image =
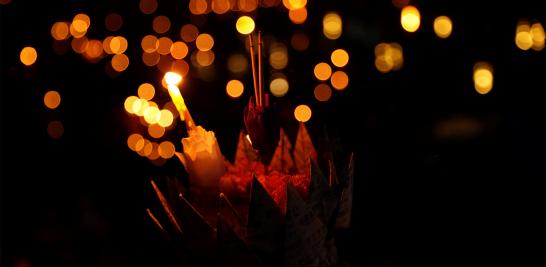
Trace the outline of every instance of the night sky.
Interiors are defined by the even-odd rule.
[[[546,110],[546,51],[520,50],[514,42],[517,24],[520,19],[546,24],[546,5],[544,1],[410,1],[421,11],[421,26],[416,33],[408,33],[400,26],[400,10],[390,1],[308,1],[307,21],[302,25],[292,25],[284,8],[261,8],[251,13],[261,31],[286,44],[290,58],[284,73],[291,86],[288,95],[275,99],[283,109],[283,126],[294,141],[298,123],[290,116],[295,105],[308,104],[313,110],[313,116],[307,125],[319,149],[324,131],[339,142],[337,160],[341,169],[351,151],[356,154],[353,227],[338,234],[340,258],[354,266],[539,266],[545,266]],[[243,125],[243,109],[252,93],[250,73],[236,77],[227,70],[226,63],[230,54],[246,54],[243,37],[235,31],[235,20],[243,13],[231,11],[223,15],[210,14],[190,17],[187,1],[159,1],[158,9],[151,15],[141,14],[137,1],[33,1],[13,0],[8,5],[0,5],[0,233],[2,266],[171,266],[175,262],[174,251],[155,229],[146,214],[146,208],[158,206],[148,180],[183,175],[183,167],[176,157],[157,167],[127,147],[127,137],[133,133],[146,134],[146,128],[124,110],[124,102],[144,82],[155,84],[162,103],[169,95],[160,87],[161,71],[142,64],[140,41],[143,36],[153,34],[152,21],[157,14],[171,18],[171,31],[164,35],[176,39],[181,25],[208,18],[198,29],[215,36],[213,73],[211,80],[199,79],[192,68],[181,90],[196,122],[215,132],[224,155],[233,160],[238,135]],[[90,63],[70,49],[61,55],[54,52],[50,27],[57,21],[70,21],[78,13],[88,14],[92,20],[87,36],[101,40],[110,34],[127,37],[130,62],[128,69],[112,76],[105,71],[112,56],[108,55],[96,63]],[[319,83],[313,76],[313,67],[319,62],[328,62],[330,54],[335,48],[345,48],[350,54],[349,64],[343,69],[349,74],[350,84],[344,91],[335,91],[329,102],[317,102],[312,89]],[[374,65],[374,47],[381,42],[398,42],[403,48],[404,63],[400,70],[381,74]],[[494,69],[494,86],[487,95],[477,94],[472,80],[473,66],[478,61],[490,62]],[[337,11],[343,19],[343,35],[337,40],[326,39],[322,33],[322,17],[329,11]],[[446,39],[437,38],[432,27],[433,19],[440,15],[448,15],[453,22],[453,33]],[[240,78],[246,85],[242,98],[230,99],[225,92],[226,81]],[[299,52],[290,48],[290,38],[294,32],[305,32],[311,43],[307,51]],[[38,61],[28,68],[19,61],[19,53],[24,46],[33,46],[38,52]],[[124,17],[120,31],[108,32],[104,26],[104,18],[113,11]],[[61,93],[61,105],[53,110],[44,107],[43,96],[49,89]],[[162,138],[171,141],[181,150],[179,139],[185,136],[183,125],[179,123]],[[62,121],[65,133],[57,140],[48,135],[48,122]]]

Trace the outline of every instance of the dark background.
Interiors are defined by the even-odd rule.
[[[307,102],[315,112],[307,126],[315,137],[325,126],[342,141],[345,156],[352,150],[356,155],[353,227],[340,235],[340,256],[354,266],[449,266],[545,266],[545,136],[546,64],[545,51],[520,51],[514,42],[516,24],[521,17],[546,24],[545,1],[411,1],[421,10],[421,29],[412,35],[401,29],[398,9],[389,1],[312,1],[308,2],[309,16],[305,26],[292,26],[282,11],[271,9],[258,10],[257,24],[264,31],[287,43],[295,30],[305,31],[311,38],[310,49],[302,54],[290,50],[290,63],[286,70],[291,90],[282,100],[288,106]],[[171,17],[173,38],[181,26],[189,21],[186,1],[161,1],[154,15],[142,15],[138,9],[138,1],[15,1],[0,8],[1,72],[0,94],[1,266],[151,266],[168,266],[174,261],[172,251],[149,222],[145,210],[154,200],[148,180],[182,172],[180,164],[173,159],[162,167],[157,167],[127,148],[126,139],[131,132],[146,132],[123,108],[123,102],[142,82],[159,82],[159,71],[143,66],[140,60],[140,37],[152,33],[151,22],[154,16],[161,14]],[[199,30],[211,32],[215,38],[215,81],[187,80],[187,88],[199,88],[184,94],[197,122],[216,132],[223,151],[228,158],[233,157],[235,141],[242,124],[242,109],[250,94],[248,90],[239,100],[230,100],[224,93],[225,82],[231,77],[225,68],[226,57],[233,52],[244,53],[243,44],[234,30],[235,12],[225,16],[208,15],[208,22]],[[108,35],[102,22],[109,12],[118,12],[125,21],[119,33],[129,40],[128,54],[132,60],[127,71],[110,78],[104,71],[109,59],[90,65],[74,52],[59,56],[53,52],[50,28],[55,21],[69,20],[80,11],[90,15],[92,23],[88,36],[101,39]],[[317,83],[312,76],[312,66],[327,59],[335,47],[345,47],[351,55],[349,66],[350,84],[347,90],[335,93],[329,103],[319,103],[313,98],[312,89]],[[381,42],[399,42],[403,47],[404,65],[400,71],[381,74],[374,67],[374,46]],[[494,67],[494,88],[488,95],[478,95],[473,88],[472,67],[476,61],[489,61]],[[329,10],[339,11],[344,20],[344,33],[338,41],[327,41],[321,34],[321,17]],[[447,40],[437,38],[432,29],[432,20],[438,15],[449,15],[454,23],[454,31]],[[38,49],[38,60],[32,67],[24,67],[19,60],[19,51],[28,44]],[[48,111],[43,104],[43,93],[56,89],[62,96],[61,107]],[[63,137],[57,141],[47,135],[47,123],[52,120],[61,120],[66,128]],[[183,136],[183,128],[179,127],[168,136],[174,141]],[[295,122],[286,125],[290,132]]]

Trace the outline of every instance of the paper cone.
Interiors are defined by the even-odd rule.
[[[338,214],[336,224],[336,228],[349,228],[351,221],[352,205],[353,193],[354,171],[354,156],[355,155],[351,154],[346,176],[345,183],[343,186],[340,202]]]
[[[201,214],[189,203],[187,199],[180,194],[178,200],[176,218],[180,223],[185,231],[183,236],[188,248],[193,253],[202,254],[206,255],[210,253],[210,249],[214,247],[216,232],[210,224],[208,224]]]
[[[305,173],[308,169],[308,158],[317,159],[317,153],[315,149],[311,139],[305,126],[304,123],[300,123],[296,140],[295,148],[294,153],[294,160],[299,173]]]
[[[235,156],[235,160],[234,161],[235,165],[240,166],[243,164],[249,164],[250,162],[257,161],[258,157],[257,153],[254,150],[246,137],[246,136],[243,131],[241,129],[240,133]]]
[[[227,267],[254,267],[265,266],[257,256],[251,252],[246,243],[242,240],[239,237],[229,225],[222,215],[218,213],[217,238],[217,263]]]
[[[244,221],[228,199],[222,192],[219,198],[219,207],[218,214],[221,215],[225,222],[240,238],[245,239],[246,237],[245,225]]]
[[[280,137],[279,142],[276,148],[272,159],[267,170],[272,171],[277,171],[285,174],[290,172],[294,167],[294,162],[292,158],[291,149],[292,151],[292,145],[288,137],[285,133],[281,127],[280,132]]]

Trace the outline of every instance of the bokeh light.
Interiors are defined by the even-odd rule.
[[[110,41],[110,49],[113,53],[117,54],[121,54],[125,52],[126,51],[128,46],[128,42],[126,38],[122,36],[114,36]]]
[[[328,39],[332,39],[333,40],[337,39],[341,36],[342,32],[342,20],[338,13],[332,12],[330,12],[325,15],[323,19],[323,33]]]
[[[159,45],[157,36],[151,35],[147,35],[142,38],[141,45],[143,51],[149,53],[155,52],[158,48]]]
[[[331,81],[332,87],[333,87],[338,90],[343,90],[347,87],[349,82],[349,78],[347,74],[343,71],[335,71],[331,76]]]
[[[241,11],[246,12],[250,12],[254,11],[257,7],[258,5],[258,1],[256,0],[238,0],[238,5]]]
[[[137,133],[134,133],[130,135],[129,136],[127,139],[127,144],[130,149],[134,151],[140,150],[143,147],[137,147],[137,143],[141,142],[142,139],[142,145],[144,144],[142,135],[141,135]]]
[[[318,63],[314,68],[314,74],[317,79],[323,81],[327,80],[330,78],[332,71],[331,67],[326,63],[322,62],[320,63]]]
[[[98,40],[89,40],[87,44],[87,46],[84,52],[84,57],[90,61],[95,62],[99,60],[103,54],[103,45],[102,41]]]
[[[379,43],[375,48],[375,57],[376,55],[375,64],[376,68],[382,73],[386,73],[395,70],[399,70],[403,65],[403,54],[402,47],[397,43]]]
[[[50,109],[55,109],[59,106],[61,102],[61,98],[60,94],[56,91],[52,90],[47,92],[46,93],[43,100],[46,107]]]
[[[339,67],[343,67],[347,65],[349,60],[349,54],[343,49],[337,49],[333,51],[331,55],[331,60],[334,66]]]
[[[160,59],[160,57],[159,53],[155,52],[149,53],[143,52],[142,57],[143,62],[145,65],[150,67],[153,66],[157,65]]]
[[[297,121],[304,122],[305,122],[309,121],[312,115],[312,111],[309,106],[303,104],[298,106],[297,106],[294,111],[294,115]]]
[[[274,79],[270,82],[270,90],[273,95],[277,97],[281,97],[287,94],[289,88],[289,84],[287,80],[283,77],[279,77]]]
[[[199,34],[198,28],[195,25],[191,24],[186,24],[181,28],[180,33],[181,38],[183,41],[188,43],[191,42],[195,41],[197,37]]]
[[[182,59],[187,56],[189,49],[187,45],[183,42],[178,41],[174,43],[173,43],[170,49],[171,56],[175,59]]]
[[[171,24],[170,20],[168,17],[164,16],[158,16],[156,17],[155,17],[152,24],[153,28],[153,29],[156,33],[161,34],[165,33],[170,30]]]
[[[168,109],[162,109],[160,112],[160,118],[157,124],[163,127],[168,127],[172,125],[174,118],[172,111],[171,111]]]
[[[189,9],[192,14],[197,15],[205,14],[207,10],[208,6],[208,4],[206,0],[190,0],[188,4]]]
[[[142,83],[138,88],[138,96],[143,99],[150,100],[154,97],[155,93],[155,89],[153,85],[148,83]]]
[[[473,77],[475,90],[480,94],[486,94],[490,92],[493,86],[493,69],[492,65],[486,62],[477,62],[474,66],[474,72]]]
[[[211,7],[212,11],[217,14],[224,14],[230,10],[231,6],[231,4],[229,0],[212,0]]]
[[[124,107],[127,112],[131,114],[135,114],[138,109],[139,111],[140,107],[140,100],[138,97],[134,96],[128,96],[124,102]],[[137,103],[135,107],[135,102],[139,103],[138,104]]]
[[[209,66],[214,62],[215,56],[213,52],[209,50],[205,51],[197,51],[195,54],[195,58],[197,62],[199,65],[204,67]]]
[[[37,52],[35,48],[29,46],[23,48],[20,53],[20,60],[24,65],[29,66],[35,63],[37,59]]]
[[[76,38],[80,38],[84,36],[87,32],[87,31],[90,26],[90,17],[85,14],[81,13],[76,15],[75,16],[70,26],[70,33]]]
[[[112,57],[111,62],[112,67],[115,71],[120,72],[126,70],[129,64],[129,58],[124,54],[117,54]]]
[[[84,36],[85,37],[77,38],[73,38],[71,42],[71,46],[73,50],[77,53],[81,54],[84,53],[87,48],[88,39]]]
[[[157,123],[160,119],[160,115],[161,115],[160,111],[157,106],[149,106],[144,112],[144,117],[145,121],[149,124],[153,124]]]
[[[314,92],[314,94],[315,98],[319,101],[324,102],[328,101],[331,97],[332,95],[332,91],[330,87],[326,84],[319,84],[315,87]]]
[[[157,52],[161,55],[167,55],[171,53],[171,48],[173,43],[171,39],[167,37],[162,37],[158,39],[158,45]]]
[[[420,26],[420,13],[418,9],[414,6],[406,6],[402,9],[401,13],[401,17],[400,19],[403,29],[409,32],[414,32],[418,30]]]
[[[270,49],[269,62],[271,67],[278,70],[284,69],[287,66],[288,62],[288,54],[287,49],[285,45],[281,43],[275,43],[271,45]]]
[[[140,10],[143,14],[151,14],[155,12],[158,6],[157,0],[140,0],[139,6]]]
[[[295,24],[301,24],[305,22],[307,18],[307,9],[304,7],[297,9],[290,9],[289,12],[289,19]]]
[[[53,120],[55,121],[51,121],[48,125],[47,130],[49,136],[54,139],[60,139],[64,134],[64,126],[62,122],[57,120]]]
[[[107,15],[105,19],[105,26],[108,31],[113,31],[111,32],[117,31],[121,28],[123,24],[123,20],[122,16],[116,13],[111,13]]]
[[[199,35],[198,36],[196,39],[196,47],[201,51],[207,51],[211,50],[214,45],[214,41],[213,37],[209,34],[204,33]]]
[[[152,137],[157,139],[162,138],[165,132],[165,128],[158,124],[150,124],[148,127],[148,134]],[[155,107],[150,107],[153,108]],[[145,118],[146,120],[146,117]]]
[[[238,74],[245,73],[248,67],[248,63],[246,58],[244,55],[240,54],[234,54],[234,55],[229,56],[227,65],[230,72]]]
[[[242,34],[249,34],[253,32],[255,28],[255,24],[253,19],[251,17],[247,16],[241,16],[241,17],[237,19],[236,26],[237,31]]]
[[[452,29],[452,22],[450,18],[446,16],[440,16],[436,18],[435,18],[433,26],[435,32],[438,37],[443,38],[447,38],[451,35]]]
[[[244,91],[244,86],[242,82],[238,80],[229,80],[226,86],[226,91],[229,97],[230,96],[232,98],[239,98],[242,94]]]
[[[530,33],[532,37],[533,41],[533,45],[532,48],[533,50],[538,51],[542,50],[545,46],[545,31],[541,23],[537,22],[538,23],[534,23],[531,27]]]
[[[52,27],[51,30],[51,34],[54,39],[59,41],[68,39],[70,37],[70,33],[69,28],[70,27],[69,23],[65,22],[55,22]]]
[[[165,159],[168,159],[174,156],[175,152],[175,147],[173,143],[169,141],[164,141],[160,143],[158,148],[158,152],[161,157]]]

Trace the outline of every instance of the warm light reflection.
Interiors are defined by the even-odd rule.
[[[161,34],[165,33],[170,29],[171,23],[169,18],[165,16],[159,16],[155,17],[152,24],[153,28],[153,29],[156,33]]]
[[[141,44],[142,50],[148,53],[150,53],[155,52],[158,48],[159,45],[157,37],[153,35],[146,35],[146,36],[142,38]]]
[[[205,51],[197,51],[195,55],[195,58],[197,62],[199,65],[204,67],[209,66],[214,62],[215,56],[213,52],[209,50]]]
[[[47,131],[49,136],[54,139],[58,139],[62,137],[64,133],[64,126],[62,122],[55,120],[56,121],[52,121],[48,124]]]
[[[139,116],[144,116],[144,112],[149,108],[149,103],[147,100],[143,99],[139,99],[133,102],[133,108],[132,106],[133,113]]]
[[[314,74],[317,79],[323,81],[327,80],[330,78],[332,71],[331,67],[326,63],[322,62],[320,63],[318,63],[314,68]]]
[[[59,106],[61,101],[61,97],[59,93],[56,91],[52,91],[54,90],[46,92],[46,93],[43,100],[46,107],[50,109],[55,109]]]
[[[333,51],[331,55],[331,60],[334,66],[339,67],[343,67],[348,64],[349,58],[349,54],[343,49],[337,49]]]
[[[157,0],[140,0],[139,6],[140,10],[143,14],[151,14],[155,12],[158,6]]]
[[[323,19],[323,33],[328,39],[332,39],[333,40],[337,39],[341,36],[342,32],[342,20],[340,16],[336,13],[334,12],[330,12],[325,15]]]
[[[447,38],[451,35],[452,29],[452,22],[450,18],[446,16],[438,16],[434,21],[434,25],[433,23],[434,30],[437,36],[441,38]]]
[[[322,102],[326,102],[327,101],[331,98],[332,92],[331,87],[326,84],[320,84],[316,86],[314,90],[314,95],[317,100]]]
[[[149,106],[144,112],[144,117],[145,121],[149,124],[153,124],[157,123],[160,119],[160,110],[155,106]]]
[[[199,35],[198,36],[196,39],[196,47],[201,51],[207,51],[211,50],[214,45],[214,40],[212,36],[208,34],[204,33]]]
[[[474,66],[474,75],[473,73],[474,86],[476,90],[479,94],[486,94],[490,92],[493,86],[493,69],[492,65],[486,62],[477,62]]]
[[[283,0],[282,2],[285,7],[290,10],[299,9],[303,8],[306,6],[307,2],[307,0]]]
[[[157,139],[162,138],[165,132],[165,128],[161,126],[158,124],[150,124],[148,127],[148,134],[152,137]],[[145,118],[146,120],[146,117]]]
[[[165,55],[170,54],[172,45],[173,43],[171,39],[167,37],[160,37],[158,41],[158,45],[157,52],[162,55]]]
[[[170,49],[171,56],[175,59],[182,59],[187,56],[189,50],[187,45],[183,42],[178,41],[178,42],[173,43]]]
[[[247,16],[243,16],[238,19],[237,18],[236,27],[237,31],[242,34],[249,34],[253,32],[255,27],[255,25],[254,21],[251,17]]]
[[[307,18],[307,9],[304,7],[297,9],[290,9],[289,12],[289,19],[295,24],[301,24],[305,22]]]
[[[416,7],[412,6],[406,6],[402,9],[401,13],[401,17],[400,19],[403,29],[409,32],[413,32],[417,31],[420,25],[420,13],[418,9]]]
[[[172,125],[174,118],[173,114],[170,110],[166,109],[162,109],[160,112],[160,118],[158,122],[157,122],[160,126],[164,127],[168,127]]]
[[[128,44],[127,40],[125,37],[121,36],[114,36],[110,41],[110,49],[113,53],[117,54],[121,54],[125,52],[127,50]]]
[[[196,26],[192,24],[187,24],[183,26],[180,31],[180,35],[183,41],[188,43],[191,42],[195,41],[197,37],[199,34],[199,32]]]
[[[332,87],[333,87],[338,90],[343,90],[347,87],[349,82],[349,78],[347,74],[345,72],[341,71],[335,71],[331,76],[331,81]]]
[[[538,23],[534,23],[531,27],[530,33],[532,37],[533,41],[533,45],[532,48],[533,50],[538,51],[542,50],[545,46],[545,31],[541,23],[537,22]]]
[[[89,40],[85,51],[84,54],[85,57],[92,62],[95,62],[99,60],[103,54],[103,43],[99,40]]]
[[[238,74],[247,72],[246,71],[248,66],[248,61],[247,63],[246,57],[241,54],[233,54],[235,55],[231,55],[228,59],[228,68],[230,72]]]
[[[308,122],[312,115],[312,112],[309,106],[305,105],[302,104],[302,105],[297,106],[295,110],[294,111],[294,115],[297,121],[304,122]]]
[[[309,39],[305,33],[301,32],[300,33],[296,33],[292,35],[291,42],[292,47],[296,50],[298,51],[302,51],[306,50],[309,46]]]
[[[402,47],[397,43],[379,43],[375,48],[375,54],[376,58],[375,61],[375,65],[378,70],[383,73],[387,73],[393,70],[399,70],[403,65],[403,56]]]
[[[105,26],[108,31],[117,31],[122,27],[123,21],[123,17],[116,13],[111,13],[105,17]]]
[[[124,107],[127,112],[131,114],[135,114],[140,108],[140,100],[138,97],[134,96],[128,96],[124,102]],[[138,103],[135,107],[135,102],[139,102]]]
[[[244,90],[244,86],[242,82],[238,80],[231,80],[227,83],[226,87],[226,91],[228,95],[232,98],[239,98],[242,94]]]
[[[30,47],[25,47],[21,50],[20,55],[20,60],[24,65],[29,66],[35,63],[37,59],[37,52],[34,48],[29,46]]]
[[[229,0],[212,0],[211,7],[212,11],[217,14],[224,14],[230,10],[231,5]]]
[[[287,66],[288,62],[288,54],[287,49],[285,45],[281,43],[275,43],[271,45],[269,58],[269,62],[271,66],[275,69],[279,70],[283,69]]]
[[[74,17],[69,29],[72,36],[76,38],[80,38],[84,36],[87,32],[87,31],[90,26],[90,19],[88,15],[81,13],[79,14],[78,14]]]
[[[54,39],[59,41],[68,39],[70,36],[69,27],[70,27],[69,23],[65,22],[58,22],[54,23],[51,29],[51,34]]]
[[[168,159],[174,156],[175,152],[175,148],[174,144],[169,141],[163,141],[163,142],[159,144],[158,151],[159,154],[162,158],[167,159]]]
[[[127,139],[127,144],[130,149],[134,151],[137,151],[137,143],[142,140],[143,141],[143,136],[137,133],[132,133]],[[138,150],[142,149],[140,148],[142,147],[138,147]],[[144,143],[144,142],[142,142],[142,146]]]
[[[129,64],[129,58],[124,54],[117,54],[113,56],[111,60],[111,65],[114,70],[118,72],[122,72],[122,71],[126,70]]]
[[[285,78],[281,77],[273,79],[270,83],[270,90],[273,95],[277,97],[281,97],[287,94],[289,88],[289,84],[287,80]]]

